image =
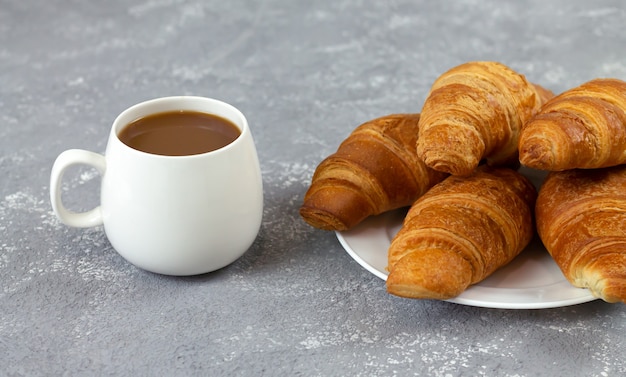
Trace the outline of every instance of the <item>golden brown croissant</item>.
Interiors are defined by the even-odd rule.
[[[497,62],[469,62],[451,69],[439,77],[434,83],[423,107],[419,128],[420,136],[417,143],[417,154],[431,168],[457,175],[469,175],[484,158],[492,165],[506,165],[513,162],[518,163],[517,149],[519,134],[524,123],[539,110],[545,101],[553,95],[550,91],[528,82],[524,76]]]
[[[579,169],[550,173],[540,189],[536,206],[536,221],[538,232],[546,248],[562,271],[564,275],[574,286],[587,288],[597,297],[609,302],[626,302],[626,165],[608,168],[585,170]]]
[[[468,177],[451,176],[437,185],[415,202],[409,211],[400,230],[392,240],[388,253],[388,267],[389,273],[386,284],[388,293],[408,298],[449,299],[458,296],[470,285],[481,281],[519,254],[530,241],[534,233],[532,210],[536,197],[536,190],[532,183],[518,172],[508,168],[494,168],[483,165]]]
[[[569,90],[553,98],[524,126],[519,140],[520,160],[523,165],[537,169],[556,171],[578,168],[600,168],[626,163],[626,82],[615,79],[596,79]]]
[[[311,184],[305,195],[303,204],[299,212],[306,222],[315,227],[327,230],[347,230],[371,215],[375,215],[389,210],[411,205],[420,196],[436,183],[445,178],[444,174],[428,168],[417,157],[415,151],[419,114],[394,114],[372,120],[359,126],[341,144],[336,152],[328,157],[319,164],[314,173]]]

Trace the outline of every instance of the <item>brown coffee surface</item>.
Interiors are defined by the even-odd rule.
[[[174,111],[155,114],[140,118],[128,124],[119,132],[118,136],[121,141],[132,148],[148,153],[161,155],[178,156],[199,154],[217,150],[233,142],[240,135],[240,131],[231,121],[215,115],[192,111]]]

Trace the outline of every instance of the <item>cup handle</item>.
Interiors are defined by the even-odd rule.
[[[94,167],[102,176],[106,169],[106,164],[104,156],[93,152],[76,149],[71,149],[63,152],[58,156],[52,168],[50,182],[50,197],[53,210],[57,217],[65,224],[69,226],[83,228],[96,226],[102,224],[102,218],[101,207],[98,206],[86,212],[78,213],[72,212],[66,209],[62,202],[61,193],[61,182],[66,169],[73,165],[82,164]]]

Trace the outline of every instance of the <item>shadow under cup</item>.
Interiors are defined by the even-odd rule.
[[[101,210],[104,229],[113,247],[128,261],[145,270],[168,275],[193,275],[214,271],[231,263],[244,254],[254,241],[260,228],[263,208],[263,194],[261,173],[257,153],[246,118],[238,109],[220,101],[199,97],[166,97],[145,102],[134,106],[121,113],[113,124],[106,151],[106,170],[102,176]],[[123,143],[118,136],[124,127],[135,120],[153,114],[180,110],[208,113],[227,119],[236,125],[241,133],[233,142],[221,148],[206,153],[178,156],[170,156],[146,153],[132,148]]]

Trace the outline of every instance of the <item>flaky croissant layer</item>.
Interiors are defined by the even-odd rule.
[[[553,171],[559,171],[580,168],[586,169],[608,167],[626,163],[626,82],[616,79],[595,79],[564,92],[547,102],[536,115],[527,122],[522,131],[519,141],[519,159],[522,164],[532,168]]]
[[[469,286],[484,279],[517,256],[530,241],[534,232],[532,210],[536,197],[536,190],[529,180],[513,169],[483,166],[467,177],[451,176],[435,186],[412,205],[399,232],[392,240],[388,253],[388,266],[387,291],[392,294],[408,298],[447,299],[458,296]]]
[[[539,235],[546,248],[562,271],[565,277],[575,286],[589,289],[593,295],[608,302],[626,302],[626,165],[608,168],[585,170],[579,169],[550,173],[540,189],[536,206],[536,222]]]
[[[423,106],[419,129],[420,135],[417,145],[417,153],[426,165],[434,169],[456,175],[470,175],[483,159],[487,159],[491,165],[503,165],[518,164],[517,146],[522,125],[535,114],[546,101],[553,96],[551,92],[527,81],[525,77],[499,62],[469,62],[453,68],[443,74],[434,82]]]
[[[311,184],[305,195],[300,214],[306,222],[315,227],[326,230],[344,231],[353,227],[369,216],[378,214],[397,208],[408,206],[435,184],[445,178],[446,174],[429,169],[416,155],[415,146],[418,136],[418,128],[419,114],[393,114],[369,121],[357,127],[341,144],[336,152],[325,159],[318,165],[313,175]]]

